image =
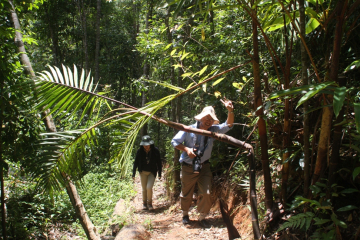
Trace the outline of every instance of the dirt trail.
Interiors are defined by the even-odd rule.
[[[165,239],[169,240],[186,239],[190,239],[194,240],[201,239],[213,240],[211,239],[222,240],[227,240],[228,236],[227,229],[222,219],[220,212],[212,210],[207,218],[213,226],[209,229],[203,229],[199,224],[197,220],[196,210],[192,207],[189,215],[192,224],[185,226],[182,223],[182,215],[179,203],[175,205],[171,205],[169,201],[166,200],[166,190],[164,181],[157,178],[153,190],[153,204],[154,210],[150,211],[146,210],[142,210],[142,201],[141,186],[139,177],[137,176],[135,183],[135,187],[137,194],[132,203],[135,209],[134,217],[134,221],[145,226],[149,231],[151,235],[151,239]]]

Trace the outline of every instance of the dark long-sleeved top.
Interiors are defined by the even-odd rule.
[[[136,173],[137,168],[139,172],[146,171],[153,173],[156,179],[157,173],[158,173],[161,178],[162,166],[159,150],[152,144],[150,149],[151,149],[149,153],[148,152],[147,154],[142,145],[138,150],[135,159],[133,167],[133,175],[131,176],[135,177]],[[149,159],[148,164],[147,162],[147,158]]]

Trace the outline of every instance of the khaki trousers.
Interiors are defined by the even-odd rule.
[[[152,201],[152,197],[153,193],[152,189],[155,181],[155,177],[153,173],[145,171],[142,171],[140,174],[141,183],[142,187],[142,191],[143,203],[151,203]]]
[[[193,173],[193,169],[192,165],[188,166],[189,165],[182,165],[181,170],[182,177],[181,180],[181,190],[180,199],[181,207],[182,211],[188,211],[190,207],[192,202],[192,198],[194,190],[196,183],[198,184],[198,197],[197,206],[198,212],[205,215],[209,213],[212,204],[210,192],[211,188],[212,173],[210,169],[210,164],[208,163],[202,166],[200,173]]]

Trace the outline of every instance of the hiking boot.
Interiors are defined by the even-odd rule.
[[[188,215],[184,216],[183,215],[182,221],[184,225],[189,224],[190,224],[190,220]]]
[[[143,210],[147,210],[148,208],[147,204],[145,203],[143,203],[142,211]]]
[[[152,205],[152,202],[148,202],[147,206],[149,210],[153,210],[154,209]]]
[[[200,225],[204,228],[210,228],[211,226],[211,224],[206,220],[204,219],[200,221]]]

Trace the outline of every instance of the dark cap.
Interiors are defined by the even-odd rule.
[[[140,144],[142,146],[150,145],[154,144],[154,142],[151,138],[150,136],[146,135],[142,137],[142,140]]]

